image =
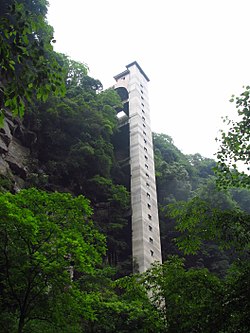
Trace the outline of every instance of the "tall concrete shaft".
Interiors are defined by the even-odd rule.
[[[126,66],[127,69],[114,77],[116,81],[115,87],[123,99],[124,109],[128,116],[130,145],[130,173],[132,220],[132,252],[134,263],[134,271],[145,272],[154,261],[162,262],[158,212],[153,149],[152,134],[150,124],[150,114],[148,98],[148,90],[147,86],[149,79],[136,61]]]

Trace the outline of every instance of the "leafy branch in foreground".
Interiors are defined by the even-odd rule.
[[[218,163],[215,171],[218,176],[218,185],[224,188],[233,187],[241,187],[250,188],[250,178],[246,171],[249,170],[250,156],[249,152],[250,150],[250,125],[249,127],[250,119],[250,86],[247,86],[239,97],[232,96],[230,102],[235,102],[238,115],[237,120],[230,120],[228,117],[224,118],[224,122],[228,124],[229,128],[227,131],[221,130],[221,137],[219,140],[220,144],[220,148],[217,154]],[[239,171],[238,169],[239,163],[243,164],[245,171]]]
[[[60,93],[64,94],[65,90],[63,79],[64,74],[62,68],[59,64],[57,55],[53,50],[51,42],[54,42],[53,35],[53,29],[46,23],[47,2],[43,0],[27,1],[4,0],[6,1],[1,1],[0,8],[1,15],[0,20],[0,101],[1,116],[3,119],[3,112],[4,108],[8,108],[15,115],[22,117],[27,103],[31,103],[34,97],[43,101],[45,101],[51,93],[59,94]]]

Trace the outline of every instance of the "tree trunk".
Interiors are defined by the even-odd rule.
[[[23,333],[24,323],[24,317],[21,313],[19,320],[18,329],[18,333]]]

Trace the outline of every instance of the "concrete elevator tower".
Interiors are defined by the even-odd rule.
[[[126,66],[126,70],[114,77],[116,81],[115,88],[122,99],[123,103],[123,117],[121,117],[121,124],[128,124],[129,132],[129,153],[130,175],[131,206],[132,212],[132,253],[135,271],[143,272],[147,270],[154,261],[162,261],[161,254],[161,250],[158,213],[156,187],[155,177],[154,158],[152,139],[152,134],[150,124],[150,114],[148,98],[148,90],[147,85],[150,80],[136,61]]]

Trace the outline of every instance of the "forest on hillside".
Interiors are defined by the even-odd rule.
[[[217,162],[199,154],[185,155],[175,146],[172,138],[166,134],[154,133],[153,138],[163,261],[163,265],[155,264],[144,274],[132,274],[130,203],[129,183],[126,175],[127,161],[120,156],[117,149],[117,137],[122,130],[119,126],[115,111],[123,106],[118,94],[112,89],[104,90],[100,81],[89,76],[87,66],[53,50],[53,28],[47,24],[46,16],[48,4],[46,0],[0,0],[0,109],[1,113],[0,152],[0,331],[6,333],[52,332],[79,333],[124,333],[128,332],[157,333],[248,333],[250,329],[250,265],[249,260],[250,188],[250,175],[237,169],[237,161],[249,166],[249,151],[250,87],[245,87],[241,95],[231,97],[239,120],[227,120],[229,128],[221,133]]]

